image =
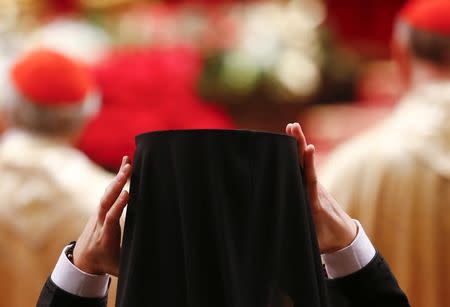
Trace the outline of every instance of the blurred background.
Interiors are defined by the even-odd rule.
[[[97,147],[107,146],[107,136],[95,136],[102,125],[110,125],[132,131],[119,133],[127,139],[117,141],[132,143],[133,134],[156,129],[231,127],[282,132],[287,122],[302,121],[311,140],[318,147],[320,155],[326,155],[333,147],[380,118],[387,112],[399,93],[399,83],[393,66],[390,61],[390,41],[394,17],[405,1],[401,0],[386,0],[360,1],[356,0],[230,1],[221,0],[209,1],[55,0],[36,1],[26,0],[0,0],[0,59],[5,59],[25,49],[40,46],[51,47],[82,59],[95,69],[104,100],[101,113],[86,129],[79,145],[94,161],[109,169],[114,169],[120,163],[121,151],[110,161],[97,152]],[[152,106],[168,100],[176,104],[193,104],[192,100],[205,105],[204,114],[162,112],[153,110]],[[115,125],[120,120],[126,122],[139,112],[139,122],[130,127]],[[112,119],[116,107],[128,112]],[[132,81],[139,92],[127,92]],[[186,89],[190,93],[179,93],[179,87]],[[133,63],[124,68],[123,62]],[[308,129],[313,121],[315,129]],[[180,122],[174,117],[183,117]]]
[[[222,128],[227,129],[250,129],[283,133],[287,123],[300,122],[310,143],[315,144],[322,181],[347,211],[361,222],[371,238],[390,263],[414,306],[441,307],[448,304],[450,279],[450,248],[440,242],[450,237],[450,136],[450,108],[449,73],[442,79],[447,86],[434,90],[440,97],[439,107],[428,108],[416,102],[399,108],[397,103],[405,94],[405,81],[391,52],[395,20],[407,0],[274,0],[270,1],[188,0],[147,1],[142,0],[0,0],[0,72],[5,75],[14,59],[26,52],[43,48],[53,50],[83,64],[93,77],[99,104],[71,138],[62,141],[62,124],[72,109],[65,110],[53,126],[49,124],[52,109],[38,110],[26,103],[15,113],[33,114],[35,127],[52,126],[51,133],[46,135],[33,128],[10,124],[8,86],[0,84],[0,131],[3,135],[0,147],[0,275],[0,291],[11,295],[0,300],[0,306],[17,307],[32,306],[45,279],[49,275],[62,248],[67,242],[76,238],[88,216],[92,214],[112,173],[118,169],[123,155],[133,156],[135,135],[153,130]],[[433,40],[419,40],[420,52],[409,50],[415,60],[421,57],[449,68],[450,50],[450,27]],[[365,141],[359,139],[360,135],[386,121],[390,125],[364,135]],[[334,152],[341,145],[355,137],[357,141]],[[27,296],[17,290],[28,286]],[[427,47],[440,49],[427,55]],[[407,26],[400,33],[414,32]],[[74,211],[80,216],[75,224]],[[435,0],[417,0],[412,2],[430,2]],[[30,271],[36,278],[29,281]]]

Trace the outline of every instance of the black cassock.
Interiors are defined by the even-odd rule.
[[[246,131],[194,130],[154,132],[138,136],[124,236],[120,268],[117,303],[118,307],[145,306],[208,307],[284,307],[291,302],[299,306],[320,307],[326,305],[325,287],[316,237],[299,164],[296,139],[285,135]]]
[[[138,135],[123,242],[116,307],[325,307],[405,307],[410,305],[383,259],[379,254],[363,269],[343,278],[328,280],[324,278],[313,224],[299,161],[296,139],[284,135],[245,131],[193,130],[156,132]],[[69,294],[56,286],[49,277],[43,288],[37,306],[42,307],[106,307],[106,298],[84,298]]]

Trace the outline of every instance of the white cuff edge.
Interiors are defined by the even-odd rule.
[[[60,256],[56,265],[51,275],[51,279],[56,286],[69,293],[80,297],[91,298],[101,298],[106,296],[108,289],[110,276],[106,274],[104,275],[95,275],[84,272],[77,268],[66,256],[66,251],[70,246],[66,246]]]
[[[354,220],[358,228],[358,234],[352,243],[347,247],[336,252],[322,255],[322,259],[326,269],[329,278],[332,279],[338,278],[350,275],[360,270],[370,263],[376,254],[376,250],[365,232],[359,221]]]

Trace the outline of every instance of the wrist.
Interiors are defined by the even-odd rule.
[[[349,218],[348,220],[346,219],[342,220],[342,222],[327,229],[328,234],[327,239],[324,243],[323,247],[324,247],[321,251],[322,254],[327,254],[336,252],[350,246],[357,236],[358,234],[358,226],[355,221]]]
[[[353,220],[356,225],[357,225],[358,233],[356,237],[350,245],[342,249],[332,253],[322,254],[322,259],[327,271],[328,277],[332,279],[346,276],[358,271],[367,265],[376,255],[376,251],[359,222],[357,220]]]
[[[337,250],[339,250],[345,248],[349,246],[353,243],[356,238],[358,234],[359,228],[356,222],[349,217],[349,218],[345,220],[342,234],[342,238],[341,243]]]
[[[72,258],[71,260],[68,254],[69,259],[75,266],[76,267],[80,270],[86,273],[94,275],[102,275],[106,273],[98,269],[99,268],[95,265],[95,261],[93,261],[91,256],[90,258],[86,253],[84,253],[75,245],[73,252]]]
[[[82,297],[91,298],[102,298],[106,296],[110,279],[109,275],[105,274],[99,275],[89,274],[81,270],[70,261],[68,257],[69,250],[72,246],[72,242],[70,245],[66,246],[61,254],[55,267],[51,275],[51,281],[59,288],[71,294]]]

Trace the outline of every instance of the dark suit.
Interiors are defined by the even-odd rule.
[[[406,307],[410,306],[406,296],[400,288],[395,278],[381,255],[377,254],[373,260],[365,267],[361,270],[351,275],[341,278],[330,280],[326,282],[332,307]],[[44,286],[38,301],[37,307],[102,307],[106,306],[107,298],[95,299],[82,298],[68,293],[58,288],[49,278]]]
[[[342,278],[327,280],[327,287],[331,303],[330,305],[334,307],[403,307],[410,306],[406,296],[399,286],[388,265],[379,253],[375,257],[367,266],[351,275]]]

